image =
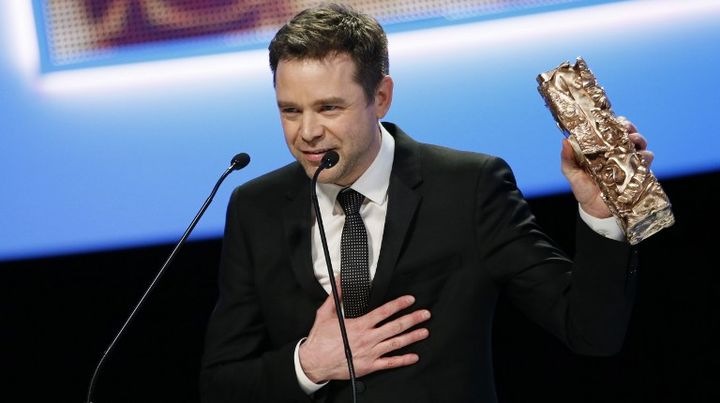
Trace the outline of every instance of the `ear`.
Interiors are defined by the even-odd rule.
[[[380,119],[384,117],[388,111],[392,103],[393,89],[394,84],[392,79],[389,75],[385,75],[379,84],[377,89],[375,93],[374,105],[376,110],[377,118]]]

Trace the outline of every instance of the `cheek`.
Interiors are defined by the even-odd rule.
[[[288,146],[291,147],[294,143],[297,137],[292,130],[292,129],[288,124],[284,123],[283,122],[282,127],[285,141]]]

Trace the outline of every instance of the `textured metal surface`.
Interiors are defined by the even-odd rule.
[[[674,220],[669,199],[628,136],[628,132],[620,119],[613,112],[605,91],[599,84],[583,59],[579,57],[574,65],[566,61],[556,68],[541,74],[537,78],[539,84],[538,89],[561,130],[565,133],[574,149],[577,159],[599,186],[606,204],[623,229],[629,243],[636,244],[644,239],[673,224]]]

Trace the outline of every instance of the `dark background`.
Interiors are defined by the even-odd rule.
[[[636,303],[623,350],[617,356],[605,358],[575,356],[503,300],[499,301],[494,330],[494,358],[500,402],[720,402],[720,393],[716,385],[720,373],[718,317],[715,307],[720,296],[720,284],[715,255],[720,199],[720,172],[660,180],[672,202],[677,224],[640,243],[640,279]],[[174,246],[164,245],[142,248],[0,263],[0,361],[4,374],[0,376],[0,402],[83,402],[95,364]],[[96,388],[94,402],[198,402],[197,381],[205,325],[216,298],[216,278],[221,240],[187,243],[107,362]],[[576,205],[570,194],[530,199],[531,206],[545,230],[571,253]]]

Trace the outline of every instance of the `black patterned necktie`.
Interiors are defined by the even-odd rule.
[[[359,212],[364,196],[354,190],[348,188],[341,191],[337,197],[346,215],[341,237],[341,277],[342,299],[345,318],[352,318],[361,316],[367,312],[370,289],[370,283],[368,253],[368,240],[365,226]]]

